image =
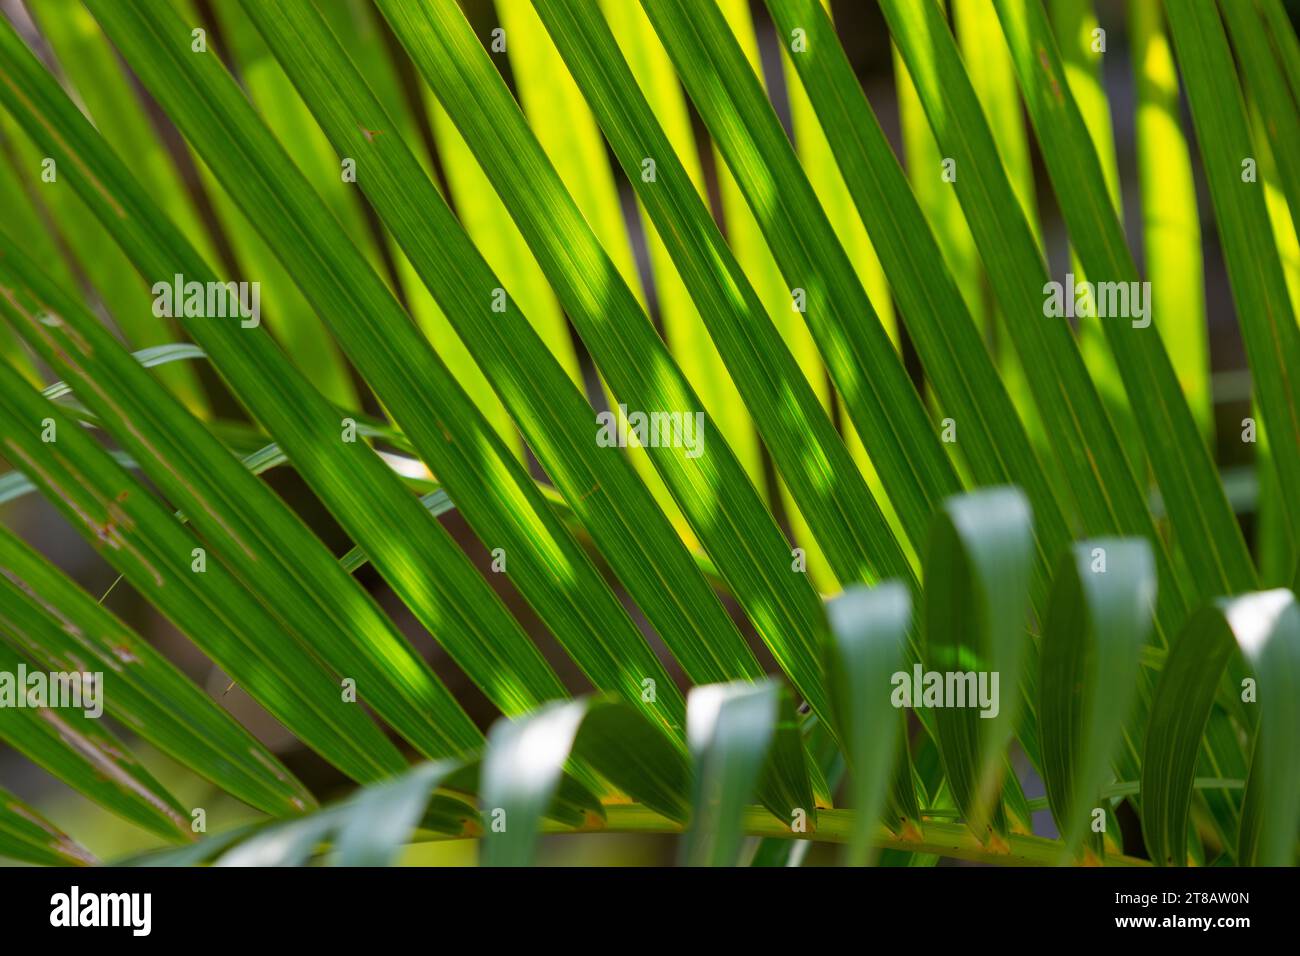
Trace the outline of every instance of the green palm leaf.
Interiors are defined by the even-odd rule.
[[[1156,585],[1151,551],[1144,541],[1099,539],[1079,544],[1059,562],[1044,630],[1038,687],[1044,775],[1050,805],[1066,847],[1076,850],[1089,823],[1095,824],[1096,800],[1107,778],[1109,757],[1115,750],[1136,694],[1139,656],[1150,628]],[[1094,852],[1102,846],[1099,838],[1091,841]]]
[[[102,672],[113,685],[104,698],[106,714],[227,791],[260,810],[277,816],[306,810],[315,806],[315,799],[286,768],[147,643],[8,530],[0,528],[0,557],[4,568],[0,588],[6,599],[0,619],[0,641],[51,673]]]
[[[617,397],[633,411],[690,413],[703,420],[703,434],[716,437],[716,429],[640,307],[559,180],[459,10],[449,2],[418,6],[380,3],[381,10],[477,156],[537,255],[555,290]],[[650,456],[735,596],[742,602],[778,662],[819,714],[827,711],[815,660],[820,621],[815,594],[803,579],[788,572],[788,547],[725,442],[718,439],[695,457],[685,447],[652,447]],[[487,146],[505,142],[507,149]]]
[[[926,557],[927,584],[924,609],[925,706],[936,706],[928,701],[932,674],[939,674],[944,694],[954,675],[964,681],[962,701],[939,699],[936,719],[939,742],[950,787],[971,831],[979,838],[1005,837],[1006,823],[996,810],[1004,767],[1000,756],[1017,721],[1026,634],[1026,620],[1032,560],[1031,516],[1025,497],[1015,489],[988,489],[949,500],[933,525]],[[913,690],[906,699],[917,706]],[[977,692],[990,695],[972,700]]]
[[[855,36],[878,13],[817,1],[657,0],[427,0],[51,0],[6,9],[0,36],[0,428],[0,786],[0,853],[15,863],[92,865],[94,852],[131,865],[375,865],[463,860],[510,866],[643,851],[691,865],[935,864],[944,859],[1009,865],[1289,864],[1297,860],[1300,630],[1293,585],[1300,467],[1297,208],[1300,42],[1279,0],[1131,3],[1126,21],[1085,0],[880,0],[886,32]],[[1065,262],[1124,315],[1056,314],[1053,270]],[[32,671],[104,691],[99,703],[3,696]],[[164,301],[176,285],[265,295],[255,314]],[[1216,229],[1201,232],[1196,180],[1208,182]],[[1125,70],[1136,80],[1132,102],[1106,89]],[[98,602],[86,590],[107,571],[117,578]],[[1231,298],[1247,364],[1234,363]],[[1131,119],[1137,178],[1124,162]]]
[[[0,787],[0,855],[29,863],[59,866],[82,866],[96,862],[91,854],[47,821],[37,812]]]
[[[359,77],[347,69],[340,49],[336,61],[321,51],[333,51],[324,26],[305,17],[290,19],[276,4],[260,4],[252,12],[253,20],[284,49],[311,53],[285,62],[343,151],[355,153],[365,166],[364,186],[470,348],[494,381],[504,383],[501,395],[558,487],[694,681],[758,675],[758,666],[661,513],[652,506],[623,457],[597,446],[593,412],[530,328],[508,321],[487,323],[465,315],[458,305],[498,285],[410,155],[397,144],[390,149],[370,149],[353,122],[357,105],[368,95]],[[349,109],[340,110],[336,91],[346,83]]]
[[[228,568],[251,589],[266,588],[276,592],[287,629],[357,687],[363,698],[429,756],[444,755],[476,742],[477,733],[458,705],[393,626],[302,523],[293,518],[266,485],[256,479],[190,415],[167,401],[165,393],[128,354],[115,347],[107,330],[47,282],[19,250],[0,238],[0,276],[25,283],[31,294],[10,291],[0,309],[41,356],[67,375],[79,397],[95,412],[171,501],[183,510],[208,551],[221,555]],[[84,371],[92,356],[99,370],[93,379]]]
[[[1235,653],[1244,652],[1254,668],[1250,683],[1268,684],[1276,696],[1256,697],[1268,719],[1256,718],[1260,739],[1270,751],[1282,746],[1294,723],[1294,697],[1289,695],[1296,679],[1295,647],[1297,619],[1292,593],[1280,589],[1221,600],[1197,612],[1180,635],[1162,670],[1151,712],[1142,771],[1143,833],[1154,860],[1165,865],[1183,865],[1187,860],[1187,821],[1198,748],[1224,668]],[[1249,853],[1261,852],[1265,858],[1277,859],[1281,848],[1294,847],[1296,779],[1273,755],[1273,769],[1258,771],[1251,815],[1242,819],[1243,848]],[[1272,803],[1270,833],[1262,838],[1257,828],[1263,800]],[[1249,692],[1245,681],[1236,691],[1246,700]],[[1277,664],[1276,672],[1264,667]]]
[[[81,673],[71,675],[82,709],[68,709],[48,695],[61,693],[54,677],[45,674],[31,660],[5,646],[0,646],[0,668],[9,686],[0,688],[0,738],[77,790],[116,813],[172,842],[192,837],[188,825],[188,812],[126,749],[120,740],[100,725],[89,701],[102,696],[108,688],[91,689],[99,677]],[[42,678],[34,690],[30,682],[33,674]],[[17,694],[27,697],[22,704],[15,699]]]
[[[830,636],[827,645],[827,671],[833,705],[836,709],[850,769],[852,804],[857,808],[856,827],[848,851],[849,862],[860,865],[866,861],[872,834],[872,821],[879,817],[892,765],[897,759],[910,779],[911,768],[905,754],[899,760],[899,742],[891,733],[878,731],[895,719],[884,689],[903,663],[906,636],[911,624],[911,606],[907,591],[896,582],[887,582],[874,589],[851,588],[828,605]]]

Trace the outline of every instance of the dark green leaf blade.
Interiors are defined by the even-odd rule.
[[[188,812],[131,754],[126,746],[100,723],[105,693],[112,693],[112,676],[91,671],[49,672],[4,644],[0,644],[0,738],[62,781],[110,811],[173,843],[193,839]]]
[[[807,834],[816,830],[817,806],[813,790],[808,756],[805,752],[800,720],[789,688],[781,687],[773,736],[760,777],[756,798],[794,833]]]
[[[11,368],[0,361],[0,413],[4,454],[20,466],[85,539],[176,625],[293,732],[354,779],[366,782],[405,767],[399,753],[358,706],[344,702],[338,678],[283,632],[281,623],[247,592],[216,554],[202,553],[202,541],[177,521],[172,512],[120,467],[84,430],[20,379]],[[43,431],[55,440],[41,441]]]
[[[379,458],[340,441],[341,416],[276,349],[263,330],[201,318],[185,320],[186,329],[202,346],[238,396],[289,455],[295,467],[421,620],[505,713],[516,713],[563,693],[563,686],[546,669],[537,650],[448,534],[412,497]],[[64,169],[84,169],[86,174],[68,179],[146,278],[181,276],[199,283],[217,282],[219,277],[180,234],[19,39],[7,21],[0,21],[0,71],[15,83],[0,83],[0,100]],[[484,652],[493,654],[480,668]],[[25,96],[11,95],[20,87]]]
[[[616,691],[667,728],[681,727],[684,709],[679,692],[605,582],[552,511],[533,481],[483,418],[392,295],[255,114],[230,76],[210,57],[192,55],[187,26],[157,0],[90,0],[89,6],[115,43],[279,256],[416,449],[446,487],[478,537],[508,555],[508,575],[596,685]],[[659,691],[653,707],[641,698],[643,680],[654,679]],[[491,316],[492,289],[483,289],[480,300],[483,315]],[[377,563],[376,544],[366,548]]]
[[[539,824],[560,781],[587,706],[583,700],[548,704],[523,718],[499,720],[490,731],[482,768],[481,805],[486,830],[481,845],[483,866],[524,866],[531,863],[536,847]]]
[[[0,279],[4,286],[0,312],[48,363],[68,377],[82,402],[97,413],[102,426],[133,454],[146,473],[203,538],[207,551],[221,554],[231,571],[281,617],[285,630],[354,685],[362,699],[426,755],[448,754],[477,745],[480,736],[468,716],[391,620],[338,563],[334,556],[268,485],[257,480],[205,427],[175,402],[133,357],[117,346],[108,330],[46,277],[18,247],[0,235]]]
[[[1030,509],[1024,496],[1015,488],[992,488],[949,499],[935,519],[925,559],[926,587],[923,626],[926,670],[922,702],[905,697],[906,705],[926,705],[935,674],[939,675],[940,708],[935,715],[942,758],[952,792],[970,830],[982,841],[989,839],[995,827],[1004,762],[1001,755],[1014,728],[1021,699],[1020,682],[1029,637],[1027,631],[1028,599],[1033,547]]]
[[[34,864],[54,866],[85,866],[97,862],[91,854],[35,811],[5,789],[0,788],[0,856]]]
[[[1042,738],[1043,772],[1049,801],[1057,827],[1068,850],[1074,852],[1085,833],[1108,773],[1107,767],[1137,693],[1138,659],[1151,625],[1156,585],[1152,553],[1144,539],[1097,539],[1075,545],[1058,563],[1041,643],[1038,688],[1038,715]]]
[[[1141,778],[1142,832],[1152,859],[1159,865],[1187,865],[1188,818],[1199,748],[1225,667],[1242,650],[1254,665],[1278,664],[1280,672],[1256,672],[1256,688],[1269,684],[1275,692],[1267,710],[1261,706],[1279,732],[1270,734],[1267,748],[1291,748],[1289,772],[1274,762],[1265,785],[1269,811],[1278,810],[1295,797],[1294,738],[1289,737],[1286,724],[1294,721],[1294,696],[1286,703],[1286,695],[1296,684],[1294,660],[1297,619],[1294,595],[1283,589],[1216,601],[1196,613],[1174,643],[1164,665],[1150,712]],[[1276,838],[1290,825],[1294,841],[1295,802],[1291,804],[1291,820],[1271,815],[1265,820],[1271,832],[1263,848],[1270,857],[1277,852]],[[1254,851],[1259,804],[1248,821],[1243,821],[1246,848]]]
[[[594,698],[588,704],[588,709],[574,744],[574,755],[638,802],[670,819],[685,823],[690,817],[690,766],[685,751],[653,728],[640,713],[613,699]]]
[[[462,306],[500,285],[410,151],[396,138],[369,139],[358,129],[357,116],[365,116],[365,126],[388,127],[386,114],[324,24],[297,5],[275,2],[250,5],[249,15],[266,36],[341,153],[357,157],[366,171],[360,183],[506,404],[541,463],[642,610],[696,683],[760,675],[761,669],[686,552],[667,518],[655,507],[624,456],[601,447],[593,439],[595,413],[528,322],[511,310],[510,319],[486,322]]]
[[[1237,859],[1242,866],[1293,866],[1297,856],[1297,829],[1300,825],[1300,762],[1296,758],[1296,742],[1300,737],[1300,609],[1292,592],[1278,589],[1259,596],[1271,604],[1261,612],[1259,621],[1236,628],[1241,648],[1254,673],[1260,712],[1242,810]]]
[[[47,670],[64,672],[96,670],[111,676],[112,692],[106,695],[104,712],[168,754],[252,806],[276,816],[302,812],[316,806],[314,797],[279,761],[157,651],[6,528],[0,527],[0,594],[5,595],[0,614],[0,638]]]
[[[778,718],[780,686],[772,680],[756,684],[735,683],[709,685],[692,689],[688,699],[688,741],[693,759],[692,820],[681,852],[684,864],[694,866],[734,866],[740,852],[743,829],[742,813],[759,781]]]
[[[870,590],[864,587],[849,588],[826,606],[830,625],[825,659],[832,705],[836,710],[850,774],[850,791],[856,822],[849,844],[847,858],[850,865],[861,865],[868,860],[872,841],[891,782],[891,769],[898,761],[901,736],[888,730],[899,719],[890,700],[892,678],[904,664],[907,636],[911,626],[911,603],[907,590],[897,582],[887,581]],[[904,753],[902,761],[910,777],[910,763]]]
[[[711,437],[719,434],[636,299],[587,225],[460,9],[450,0],[414,5],[380,0],[378,5],[426,81],[452,117],[517,222],[613,392],[631,411],[692,413]],[[817,660],[819,629],[824,623],[815,592],[802,575],[790,573],[788,544],[725,441],[711,439],[706,451],[693,453],[680,442],[657,442],[649,451],[652,461],[784,672],[821,716],[827,711]],[[449,489],[462,508],[466,506],[454,489]]]

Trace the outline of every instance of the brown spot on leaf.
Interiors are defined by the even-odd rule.
[[[900,818],[900,826],[896,832],[900,840],[908,842],[914,842],[918,843],[923,841],[923,835],[919,827],[911,821],[905,818]]]
[[[1009,843],[998,832],[991,831],[985,843],[986,848],[989,852],[997,854],[1009,855],[1011,849]]]
[[[1052,65],[1045,48],[1040,46],[1038,49],[1039,60],[1050,84],[1053,96],[1059,102],[1063,102],[1063,96],[1060,84],[1052,68]]]
[[[121,644],[112,644],[109,648],[113,655],[122,663],[139,663],[139,658],[132,652],[131,648]]]

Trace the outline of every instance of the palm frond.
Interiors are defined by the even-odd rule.
[[[419,859],[431,844],[474,840],[486,865],[526,865],[547,857],[551,834],[672,834],[683,865],[932,864],[943,857],[995,864],[1294,864],[1300,815],[1300,622],[1294,596],[1300,445],[1297,252],[1300,44],[1279,0],[1132,3],[1126,44],[1107,41],[1091,0],[953,0],[883,0],[876,65],[845,40],[874,10],[832,10],[824,0],[541,0],[46,0],[0,26],[0,456],[0,718],[0,769],[0,857],[36,864],[386,865]],[[58,827],[18,755],[124,823],[122,840]],[[1056,264],[1068,262],[1069,280],[1139,295],[1114,315],[1052,311]],[[1120,52],[1135,80],[1136,184],[1124,181],[1124,99],[1107,97],[1108,58]],[[32,672],[103,697],[76,708],[14,680]],[[1238,328],[1248,366],[1224,378],[1219,351]],[[1238,450],[1231,403],[1252,400]],[[97,602],[89,590],[105,572],[122,582]]]

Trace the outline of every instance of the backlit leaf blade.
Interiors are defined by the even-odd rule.
[[[815,341],[801,315],[790,306],[791,292],[736,179],[729,170],[715,142],[712,147],[721,221],[734,256],[765,306],[758,314],[766,312],[802,371],[820,404],[830,412],[836,400]],[[761,78],[773,105],[784,112],[785,106],[779,67],[770,63],[770,72],[763,69],[763,51],[748,0],[715,0],[726,23],[756,75]],[[794,542],[804,549],[811,581],[822,593],[834,593],[842,581],[833,570],[809,520],[791,492],[787,479],[778,480],[779,497],[786,510]],[[644,21],[652,37],[655,32],[647,17]],[[662,51],[663,45],[657,36],[652,42]],[[792,120],[795,103],[790,101]]]
[[[982,269],[972,235],[951,185],[951,177],[959,172],[945,163],[926,121],[924,109],[895,46],[894,49],[894,74],[897,94],[902,151],[912,191],[933,231],[947,269],[952,275],[978,331],[986,337],[988,317],[981,278]]]
[[[643,4],[692,98],[741,188],[790,287],[804,289],[806,310],[803,316],[913,545],[922,541],[929,516],[943,496],[959,491],[960,483],[938,439],[938,424],[931,421],[801,168],[786,135],[741,47],[714,4],[694,5],[675,0],[647,0]]]
[[[13,130],[13,149],[23,167],[12,172],[20,178],[30,170],[32,183],[40,182],[38,214],[54,222],[65,241],[55,246],[64,261],[59,263],[51,257],[45,259],[61,277],[84,275],[88,277],[87,302],[98,302],[132,347],[138,348],[177,339],[172,321],[151,315],[148,285],[129,269],[126,258],[111,242],[74,185],[75,173],[64,166],[63,175],[50,184],[39,181],[40,164],[48,159],[57,163],[31,131],[5,117],[0,124]],[[174,393],[192,407],[202,407],[204,401],[193,369],[175,367],[163,375]],[[27,246],[31,234],[18,234],[6,229],[10,238]],[[79,282],[64,283],[65,288],[76,289]],[[12,29],[6,19],[3,30]]]
[[[1178,77],[1160,2],[1129,4],[1129,29],[1137,97],[1135,131],[1142,216],[1142,236],[1146,275],[1151,284],[1153,302],[1160,303],[1162,320],[1157,325],[1179,382],[1202,433],[1210,440],[1214,429],[1209,376],[1210,364],[1205,307],[1200,219],[1198,215],[1191,157],[1186,135],[1182,127]]]
[[[740,391],[748,403],[766,443],[840,581],[870,580],[881,573],[910,577],[908,562],[843,444],[798,365],[772,326],[763,320],[765,308],[698,196],[692,180],[643,98],[637,95],[634,81],[605,25],[579,2],[541,2],[538,8],[586,95],[679,270]],[[656,157],[655,182],[646,182],[636,173],[646,152]]]
[[[1035,512],[1042,568],[1069,540],[1062,511],[986,349],[952,273],[927,271],[926,265],[943,262],[942,253],[841,48],[830,23],[814,0],[770,0],[769,6],[782,29],[791,30],[801,25],[810,32],[810,50],[793,57],[858,209],[872,231],[873,241],[900,304],[900,313],[947,415],[954,418],[957,441],[977,481],[982,484],[1018,483],[1028,493]]]
[[[1176,489],[1175,537],[1193,565],[1187,573],[1171,559],[1165,538],[1157,532],[1145,495],[1129,469],[1115,432],[1065,321],[1042,321],[1050,278],[1034,233],[1019,212],[1014,192],[996,158],[996,149],[942,19],[930,5],[881,0],[893,35],[903,52],[944,152],[956,158],[962,172],[955,185],[970,217],[994,292],[1002,305],[1006,327],[1019,352],[1060,465],[1079,508],[1082,525],[1089,534],[1141,535],[1153,545],[1160,584],[1157,600],[1158,642],[1163,645],[1185,620],[1187,595],[1211,595],[1249,585],[1254,578],[1238,527],[1157,341],[1122,322],[1105,324],[1107,336],[1133,334],[1115,355],[1132,393],[1144,396],[1135,404],[1147,441],[1146,451],[1164,491]],[[1083,261],[1126,254],[1094,150],[1079,116],[1067,108],[1068,92],[1058,62],[1053,82],[1038,78],[1045,67],[1035,50],[1048,55],[1055,45],[1039,3],[1008,13],[1005,0],[994,0],[1038,133],[1069,141],[1046,150],[1068,219],[1088,219],[1071,230]],[[1126,775],[1138,776],[1140,754],[1124,754]],[[1129,268],[1121,263],[1092,268],[1093,274],[1118,275]],[[1148,384],[1133,389],[1128,374],[1146,377]],[[1082,164],[1073,175],[1055,167]],[[1084,203],[1079,194],[1085,182],[1091,200]],[[1218,754],[1225,765],[1234,755]]]
[[[1048,0],[1047,8],[1063,62],[1066,81],[1082,116],[1087,134],[1092,142],[1103,172],[1108,193],[1117,215],[1122,216],[1123,210],[1110,107],[1103,84],[1102,67],[1106,45],[1106,32],[1098,27],[1092,0]],[[1100,317],[1091,315],[1078,317],[1078,334],[1080,348],[1093,380],[1106,404],[1136,474],[1142,474],[1145,467],[1141,438],[1137,432],[1122,379],[1107,347]],[[1075,254],[1070,262],[1080,281],[1087,277]]]
[[[91,0],[94,13],[128,59],[276,251],[406,435],[444,485],[479,538],[507,554],[507,573],[592,680],[642,707],[641,682],[649,676],[660,688],[653,714],[667,728],[681,725],[681,697],[611,591],[556,517],[530,477],[496,435],[383,284],[252,111],[235,84],[214,59],[190,54],[188,30],[162,3],[146,0],[106,4]],[[360,523],[351,528],[356,538],[371,538],[366,549],[378,566],[383,549],[395,558],[384,573],[400,578],[413,570],[392,553],[409,547],[410,533],[397,531],[390,542],[376,540],[373,527]],[[474,299],[481,315],[491,317],[492,289],[484,287]],[[349,484],[354,506],[369,499],[365,480]],[[232,140],[257,144],[252,150],[230,151]],[[411,600],[429,589],[411,579]],[[191,92],[183,95],[176,76],[186,76]],[[497,684],[489,675],[482,675],[486,689]]]
[[[631,230],[625,222],[620,199],[601,135],[585,102],[537,18],[530,0],[495,0],[506,35],[529,37],[527,41],[506,45],[516,83],[516,92],[532,131],[618,275],[645,309],[647,298],[633,253]],[[630,445],[625,451],[660,507],[681,530],[683,540],[692,545],[698,540],[661,476],[657,473],[645,449]],[[604,378],[604,391],[610,408],[620,415],[619,400]]]
[[[1050,279],[1038,240],[1026,219],[998,156],[992,133],[983,119],[975,93],[959,62],[957,50],[943,20],[930,5],[881,0],[894,40],[899,46],[944,154],[955,159],[960,172],[954,185],[967,213],[1009,336],[1019,354],[1040,416],[1068,486],[1057,490],[1069,515],[1072,498],[1083,527],[1090,534],[1142,534],[1158,546],[1160,542],[1141,491],[1129,470],[1116,434],[1066,323],[1043,320],[1043,290]],[[1176,581],[1163,546],[1157,551],[1163,628],[1177,628],[1184,612],[1181,587],[1167,583]]]
[[[418,6],[380,1],[379,6],[425,79],[447,108],[516,220],[610,387],[634,412],[679,411],[702,417],[707,435],[718,433],[650,322],[561,183],[459,8],[448,0]],[[816,593],[802,576],[789,573],[789,547],[721,435],[705,451],[689,458],[684,447],[653,446],[649,454],[698,535],[783,670],[817,712],[827,712],[815,656],[821,619]],[[464,511],[459,491],[448,488]]]
[[[1041,239],[1034,170],[1019,92],[1009,52],[991,0],[953,0],[952,20],[965,66],[993,131],[998,152],[1034,236]],[[985,333],[994,332],[997,345],[994,354],[1008,392],[1020,413],[1036,448],[1048,448],[1048,443],[1018,353],[1004,337],[996,335],[994,322],[985,327]],[[1052,461],[1045,460],[1044,465],[1051,467]]]
[[[645,223],[660,322],[669,347],[712,417],[718,422],[755,485],[761,489],[762,458],[754,423],[693,302],[654,224]],[[600,7],[645,97],[702,196],[706,188],[687,105],[669,60],[639,5],[618,0],[605,0]]]
[[[594,412],[529,327],[521,327],[519,316],[486,324],[457,305],[497,285],[496,278],[476,254],[412,156],[394,142],[384,150],[372,150],[361,139],[352,120],[360,104],[370,98],[360,79],[343,65],[342,52],[327,41],[320,25],[305,17],[289,18],[275,3],[259,5],[252,18],[284,48],[304,51],[300,58],[283,53],[287,69],[330,134],[367,163],[366,190],[472,352],[493,379],[537,457],[630,592],[695,682],[758,675],[759,666],[669,525],[617,450],[601,447]],[[331,92],[346,83],[349,96],[331,102]],[[337,51],[338,68],[326,65]],[[665,581],[672,581],[675,594],[666,593]]]
[[[1201,599],[1254,587],[1255,575],[1244,540],[1177,380],[1159,334],[1151,332],[1150,323],[1160,320],[1149,298],[1143,316],[1133,303],[1133,293],[1144,294],[1087,127],[1065,79],[1065,69],[1039,0],[995,0],[1017,71],[1023,95],[1079,259],[1091,281],[1129,291],[1128,308],[1116,293],[1101,324],[1126,390],[1163,497],[1179,553],[1190,573],[1191,595]],[[1300,334],[1292,316],[1290,335],[1282,337],[1283,352],[1300,361]],[[1243,309],[1242,329],[1248,343],[1257,340],[1250,308]],[[1252,369],[1267,383],[1277,356],[1270,363],[1252,362]],[[1220,64],[1191,72],[1196,84],[1207,82],[1213,70],[1226,67]],[[1300,440],[1295,445],[1296,480],[1300,482]],[[1221,178],[1211,162],[1206,164],[1212,182]],[[1167,4],[1173,24],[1179,0]],[[1276,265],[1276,249],[1261,236]],[[1212,15],[1212,5],[1192,4]],[[1198,98],[1189,84],[1188,94],[1194,104]],[[1281,405],[1269,412],[1284,413]]]
[[[1294,216],[1300,215],[1300,110],[1287,81],[1282,65],[1274,55],[1274,48],[1257,4],[1225,2],[1220,6],[1244,79],[1246,92],[1259,110],[1268,120],[1262,125],[1280,174],[1279,179]],[[1284,35],[1273,42],[1285,44]]]

